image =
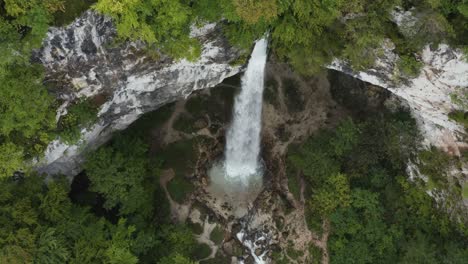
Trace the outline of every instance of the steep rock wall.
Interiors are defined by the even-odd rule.
[[[412,79],[402,78],[397,79],[398,73],[397,66],[398,56],[393,51],[394,45],[388,41],[384,44],[384,56],[378,59],[374,68],[362,72],[353,71],[344,61],[336,60],[327,68],[341,71],[361,80],[386,89],[406,101],[419,125],[427,143],[437,146],[454,155],[460,155],[460,148],[465,147],[464,138],[466,136],[463,126],[449,119],[448,114],[452,111],[461,109],[451,100],[450,95],[468,87],[468,62],[463,58],[463,54],[459,51],[455,50],[444,44],[439,45],[437,49],[432,49],[427,45],[422,52],[421,60],[424,64],[423,68],[418,77]]]
[[[399,56],[394,52],[395,46],[390,40],[386,40],[382,47],[383,55],[378,58],[373,68],[365,71],[358,72],[353,70],[344,62],[337,59],[328,67],[348,74],[364,81],[384,88],[406,101],[418,123],[423,134],[427,145],[432,144],[451,154],[459,156],[461,148],[467,148],[466,133],[463,126],[449,119],[448,114],[455,110],[467,111],[451,100],[451,94],[468,94],[468,60],[461,51],[452,48],[445,44],[441,44],[435,48],[428,45],[418,54],[420,60],[424,65],[418,77],[409,78],[400,73],[397,66]],[[400,33],[408,37],[414,36],[419,29],[418,25],[420,18],[415,7],[405,12],[401,7],[397,7],[391,14],[393,22],[398,25]]]
[[[51,90],[62,103],[57,112],[57,120],[67,113],[67,106],[77,98],[100,96],[105,99],[99,110],[97,122],[90,128],[82,130],[82,138],[77,145],[69,145],[57,139],[50,143],[42,160],[38,161],[37,168],[40,172],[51,174],[61,173],[70,176],[76,175],[81,170],[80,166],[84,160],[84,154],[87,150],[94,149],[106,142],[114,131],[124,129],[141,115],[175,100],[186,97],[196,90],[214,86],[226,78],[239,72],[242,67],[230,65],[238,58],[238,51],[230,46],[222,36],[220,29],[214,24],[208,24],[200,28],[192,27],[191,36],[199,39],[202,45],[202,55],[195,63],[185,60],[175,61],[163,55],[156,58],[146,55],[144,43],[130,42],[118,45],[114,44],[116,32],[111,20],[92,11],[88,11],[70,25],[63,28],[50,28],[42,48],[35,53],[33,60],[42,63],[46,69],[46,83],[51,83]]]

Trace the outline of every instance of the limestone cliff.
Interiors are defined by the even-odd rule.
[[[208,24],[200,28],[192,27],[191,36],[199,39],[202,45],[202,53],[200,58],[193,62],[184,60],[175,61],[165,55],[149,56],[143,43],[128,42],[123,44],[115,44],[116,31],[111,20],[92,11],[88,11],[67,27],[50,29],[41,49],[34,54],[34,60],[42,63],[46,69],[46,81],[55,87],[52,91],[62,103],[57,112],[57,120],[67,113],[67,106],[78,98],[99,96],[103,102],[99,109],[98,120],[92,127],[82,130],[82,138],[77,145],[69,145],[57,139],[50,143],[43,158],[37,165],[39,171],[51,174],[60,173],[71,176],[77,174],[83,161],[83,153],[89,149],[94,149],[106,142],[114,131],[124,129],[144,113],[154,110],[167,103],[186,97],[196,90],[214,86],[226,78],[240,72],[240,66],[232,66],[233,61],[238,58],[238,51],[230,46],[224,38],[216,24]]]

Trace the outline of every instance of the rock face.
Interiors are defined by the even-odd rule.
[[[57,88],[50,89],[62,103],[57,112],[57,120],[67,113],[67,107],[74,100],[81,97],[100,98],[101,104],[97,122],[90,128],[82,130],[82,140],[76,145],[68,145],[57,139],[48,146],[45,156],[37,165],[38,171],[50,174],[60,173],[71,176],[79,173],[85,151],[96,148],[106,142],[114,131],[124,129],[142,114],[156,109],[165,104],[190,95],[193,91],[217,85],[224,79],[241,71],[241,66],[232,66],[231,63],[239,57],[238,51],[230,46],[224,38],[216,24],[208,24],[200,28],[192,27],[191,36],[199,39],[202,45],[202,55],[195,63],[184,60],[175,61],[165,55],[148,56],[144,44],[131,42],[116,46],[113,41],[116,35],[116,31],[111,20],[92,11],[88,11],[66,28],[50,28],[42,48],[35,53],[33,60],[40,62],[46,67],[46,82]]]
[[[451,101],[451,94],[466,95],[468,88],[468,59],[459,51],[451,48],[443,43],[433,50],[428,44],[420,54],[420,60],[424,65],[418,77],[414,78],[407,78],[399,72],[397,65],[399,58],[393,51],[396,47],[388,39],[383,45],[383,55],[376,62],[374,68],[361,72],[353,71],[344,61],[336,60],[328,67],[348,74],[354,77],[377,86],[383,87],[407,102],[418,122],[427,144],[432,144],[451,154],[460,156],[460,148],[466,148],[467,144],[462,142],[465,140],[466,134],[463,127],[448,118],[448,114],[455,110],[467,110]],[[411,38],[420,28],[420,14],[414,12],[415,10],[404,11],[398,7],[391,14],[394,22],[398,25],[400,33]]]
[[[384,46],[384,56],[378,60],[374,68],[363,72],[354,71],[341,61],[335,60],[329,68],[341,71],[361,80],[386,89],[406,101],[418,123],[423,133],[427,143],[437,146],[454,155],[460,155],[459,147],[463,146],[464,128],[460,125],[449,119],[448,115],[452,110],[463,110],[451,100],[451,94],[459,93],[468,88],[468,62],[463,59],[462,53],[443,44],[434,50],[428,46],[423,49],[421,58],[424,66],[419,76],[412,79],[402,77],[397,81],[398,72],[396,64],[399,58],[393,51],[394,46],[388,41]]]

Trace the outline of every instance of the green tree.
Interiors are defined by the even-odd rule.
[[[106,200],[103,206],[107,209],[111,209],[118,206],[121,215],[131,214],[138,211],[143,215],[148,215],[150,209],[146,210],[149,203],[149,196],[144,187],[144,180],[147,175],[147,160],[145,156],[146,147],[140,140],[130,140],[123,138],[119,138],[114,141],[119,145],[101,148],[90,155],[84,167],[92,184],[90,190],[103,194]]]
[[[59,263],[66,263],[70,257],[70,253],[66,247],[66,244],[64,240],[56,234],[54,228],[48,228],[40,232],[37,244],[37,250],[34,259],[34,263],[40,264]]]
[[[112,240],[110,241],[110,245],[105,254],[108,259],[104,263],[115,264],[119,264],[123,263],[128,264],[134,264],[138,263],[138,259],[130,250],[132,241],[130,238],[135,229],[133,226],[128,227],[125,220],[121,219],[118,223],[113,234]]]
[[[159,264],[195,264],[197,263],[184,256],[176,253],[176,254],[171,255],[163,258],[157,263]]]
[[[8,143],[0,144],[0,178],[8,177],[12,176],[14,172],[22,168],[23,164],[23,150],[18,146],[10,142],[6,142]]]
[[[329,176],[322,187],[317,192],[313,194],[310,202],[311,206],[317,210],[322,216],[327,216],[333,212],[340,207],[345,207],[349,206],[350,202],[350,190],[348,181],[345,175],[339,174]]]
[[[124,40],[141,40],[150,45],[156,44],[158,48],[162,49],[175,58],[180,58],[185,57],[192,60],[196,59],[200,53],[199,43],[196,40],[189,37],[191,18],[191,10],[185,1],[175,0],[144,0],[140,1],[132,0],[100,0],[94,7],[96,10],[112,17],[115,21],[119,37]]]

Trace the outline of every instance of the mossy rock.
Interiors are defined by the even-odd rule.
[[[464,199],[468,199],[468,182],[465,182],[462,188],[462,196]]]
[[[211,249],[209,245],[203,243],[199,243],[195,248],[193,252],[192,257],[197,260],[200,260],[208,257],[211,253]]]
[[[299,179],[296,168],[293,166],[290,160],[288,160],[286,166],[286,172],[288,176],[288,187],[289,191],[293,194],[294,198],[299,201],[301,197],[301,182]]]
[[[312,244],[309,248],[309,254],[311,258],[311,260],[307,263],[316,264],[320,264],[322,259],[322,253],[323,255],[322,249]]]
[[[167,188],[170,194],[171,198],[177,202],[178,203],[183,203],[187,198],[194,190],[195,189],[192,183],[186,179],[179,176],[179,177],[175,176],[167,185]]]
[[[304,253],[300,251],[298,251],[293,248],[293,244],[295,244],[291,241],[288,242],[290,242],[288,248],[286,250],[287,254],[291,259],[296,260],[297,260],[304,255]]]
[[[193,139],[178,141],[173,143],[163,148],[157,155],[161,158],[163,162],[162,166],[165,170],[171,168],[175,171],[176,177],[185,177],[190,176],[190,174],[193,170],[197,157],[198,152],[196,147],[198,143],[197,139]]]
[[[465,130],[468,131],[468,112],[458,110],[452,112],[448,115],[450,119],[464,126]]]
[[[218,245],[221,244],[224,239],[224,233],[223,229],[222,229],[217,225],[212,231],[210,235],[210,240],[211,240],[216,244]]]
[[[199,235],[203,233],[203,227],[202,225],[198,223],[194,223],[191,221],[188,222],[188,227],[191,229],[194,234]]]
[[[322,236],[323,232],[322,224],[323,220],[321,216],[316,212],[311,209],[308,205],[305,209],[305,216],[307,225],[310,231],[311,231],[317,234],[319,237]]]

